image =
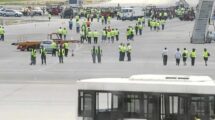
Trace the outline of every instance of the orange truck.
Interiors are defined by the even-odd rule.
[[[21,51],[25,51],[25,50],[29,51],[33,48],[38,49],[40,48],[40,45],[42,41],[38,40],[30,40],[21,42],[13,43],[11,44],[13,45],[17,45],[17,49],[19,49]],[[50,40],[52,40],[58,44],[62,44],[66,42],[73,43],[78,43],[81,41],[77,40],[64,40],[60,39],[59,34],[55,33],[50,33],[52,34],[48,34],[49,41]]]

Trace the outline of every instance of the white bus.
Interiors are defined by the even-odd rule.
[[[209,120],[215,113],[215,86],[214,82],[210,77],[206,76],[192,76],[170,75],[135,75],[128,78],[109,78],[91,79],[81,80],[77,82],[78,86],[78,120],[193,120],[195,115],[197,115],[203,120]]]

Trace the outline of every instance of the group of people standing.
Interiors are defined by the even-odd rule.
[[[124,61],[125,59],[126,54],[127,56],[127,61],[131,61],[131,54],[132,48],[130,44],[131,43],[127,43],[127,45],[123,43],[120,43],[119,48],[119,61]]]
[[[63,63],[64,57],[67,57],[68,55],[69,48],[69,44],[68,42],[64,42],[64,43],[59,45],[59,49],[58,46],[55,42],[52,42],[51,47],[52,45],[52,56],[55,57],[56,55],[57,54],[59,58],[59,63]],[[39,51],[39,52],[41,56],[41,63],[42,65],[46,65],[46,60],[47,50],[43,47],[45,46],[41,46],[41,47]],[[36,65],[37,50],[34,48],[32,48],[31,53],[31,61],[30,65]]]
[[[189,56],[191,60],[191,66],[194,66],[195,64],[195,60],[197,56],[196,54],[196,50],[197,49],[193,48],[190,53],[185,47],[182,53],[178,47],[175,53],[176,66],[179,66],[180,64],[180,62],[181,58],[182,58],[184,66],[188,65],[187,64],[187,60]],[[166,47],[165,47],[162,53],[163,63],[164,67],[165,66],[167,65],[168,57],[168,51]],[[204,48],[203,53],[203,59],[206,67],[208,64],[208,59],[210,55],[210,54],[206,48]]]
[[[93,63],[96,63],[96,59],[97,59],[97,62],[100,63],[101,63],[102,51],[102,50],[99,45],[97,48],[94,46],[93,47],[91,50],[91,52]]]

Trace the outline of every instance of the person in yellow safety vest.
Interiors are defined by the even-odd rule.
[[[96,54],[98,62],[99,63],[101,63],[102,50],[99,45],[98,48],[96,50]]]
[[[80,19],[78,15],[76,15],[76,22],[79,22],[79,18]]]
[[[182,55],[184,66],[188,65],[187,64],[186,62],[188,57],[189,52],[188,51],[185,47],[182,54]]]
[[[69,44],[70,43],[66,42],[63,44],[65,52],[65,57],[69,56],[68,55],[69,48]]]
[[[124,61],[125,55],[127,48],[125,44],[123,44],[121,48],[121,50],[122,56],[120,57],[122,57],[121,60],[122,61]]]
[[[168,13],[166,12],[164,12],[164,19],[166,20],[168,17]]]
[[[119,41],[119,31],[120,30],[116,29],[115,30],[116,41]]]
[[[145,26],[145,18],[143,17],[142,16],[141,21],[143,26]]]
[[[90,29],[87,34],[87,39],[89,44],[91,44],[91,40],[93,36],[93,33]]]
[[[203,58],[205,62],[205,66],[207,66],[207,62],[210,55],[210,53],[206,50],[208,49],[204,48],[203,57]]]
[[[96,29],[93,33],[94,40],[94,44],[97,44],[98,42],[99,32],[96,31]]]
[[[101,18],[102,26],[104,23],[104,16],[102,16]]]
[[[96,59],[97,51],[94,45],[93,48],[92,47],[91,52],[93,63],[96,63]]]
[[[82,29],[80,33],[80,42],[83,43],[84,43],[85,37],[84,30]]]
[[[30,65],[36,65],[36,52],[35,48],[32,48],[31,53],[31,61]]]
[[[57,32],[61,40],[62,40],[62,38],[63,30],[60,26]]]
[[[140,35],[142,35],[143,26],[141,25],[138,26],[139,34]]]
[[[58,51],[59,63],[63,63],[63,58],[65,54],[65,50],[63,48],[61,44],[60,49],[58,49]]]
[[[201,120],[199,116],[197,115],[195,115],[194,120]]]
[[[194,48],[193,48],[190,54],[191,62],[191,66],[194,66],[195,64],[196,52]]]
[[[107,34],[105,29],[103,29],[102,34],[102,42],[105,42],[107,37]]]
[[[50,21],[52,16],[51,15],[49,12],[48,17],[49,21]]]
[[[141,18],[139,18],[137,19],[138,25],[141,24]]]
[[[115,30],[113,29],[110,31],[111,35],[111,40],[113,44],[114,42],[115,34]]]
[[[40,50],[41,58],[41,62],[42,66],[44,63],[46,66],[46,48],[45,50],[44,46],[41,46]]]
[[[166,29],[165,28],[165,22],[166,22],[163,18],[160,22],[161,26],[162,26],[162,30]]]
[[[4,37],[5,31],[3,26],[0,26],[0,41],[4,41]]]
[[[122,58],[122,50],[124,45],[122,44],[124,43],[120,43],[119,48],[118,46],[119,52],[119,61],[123,61]]]
[[[156,29],[156,21],[154,20],[153,19],[151,24],[153,29],[154,27],[154,32]]]
[[[51,45],[52,51],[52,56],[56,56],[57,44],[53,41]]]
[[[158,32],[160,29],[160,24],[159,20],[156,21],[156,26]]]
[[[107,19],[107,20],[110,25],[111,18],[110,14]]]
[[[130,43],[127,43],[126,50],[127,56],[127,60],[130,61],[131,61],[131,51],[132,49]]]
[[[66,37],[68,32],[66,28],[65,28],[63,29],[62,30],[62,34],[64,38],[65,41],[66,39]]]
[[[107,31],[107,39],[110,44],[111,36],[111,31]]]

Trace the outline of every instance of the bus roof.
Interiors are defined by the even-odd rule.
[[[105,78],[89,79],[81,80],[77,82],[78,86],[79,89],[86,90],[110,91],[140,91],[145,92],[174,93],[180,93],[201,94],[215,94],[215,84],[213,80],[210,77],[206,76],[197,76],[177,75],[155,75],[148,74],[144,75],[134,75],[129,78]]]

